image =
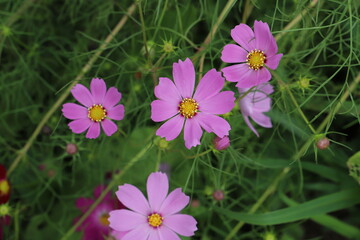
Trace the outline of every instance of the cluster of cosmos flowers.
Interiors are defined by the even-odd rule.
[[[276,42],[270,31],[268,24],[260,21],[255,21],[253,30],[246,24],[237,25],[231,32],[231,36],[236,44],[228,44],[224,46],[220,57],[223,62],[233,64],[220,70],[210,69],[196,85],[196,72],[192,62],[189,58],[173,63],[172,78],[160,77],[159,84],[155,87],[154,92],[156,99],[151,104],[151,119],[155,122],[165,122],[156,130],[157,135],[169,141],[175,139],[183,132],[185,145],[188,149],[199,145],[204,130],[209,133],[215,133],[214,145],[216,149],[223,150],[230,145],[229,134],[231,127],[229,123],[219,115],[226,114],[234,108],[236,99],[234,91],[222,91],[225,81],[236,82],[239,94],[239,106],[245,122],[258,137],[259,135],[249,118],[262,127],[268,128],[272,127],[271,119],[264,114],[271,109],[271,100],[270,95],[274,90],[268,81],[272,78],[269,69],[276,69],[283,54],[277,54],[278,50]],[[83,239],[90,240],[96,240],[106,238],[128,240],[180,240],[180,236],[193,236],[197,228],[197,222],[192,216],[179,213],[189,204],[190,198],[178,188],[169,193],[169,182],[167,174],[156,172],[149,175],[147,182],[147,199],[137,187],[129,184],[120,185],[114,199],[109,192],[104,198],[86,218],[76,230],[83,232]],[[107,137],[112,135],[119,129],[113,120],[123,120],[125,113],[124,105],[119,104],[122,96],[115,86],[108,89],[103,79],[93,78],[90,84],[90,89],[81,84],[76,84],[71,91],[72,95],[81,105],[73,103],[67,103],[63,105],[62,112],[65,117],[71,120],[68,125],[72,132],[79,134],[86,131],[86,138],[94,139],[99,137],[102,129]],[[95,187],[93,198],[78,198],[75,206],[83,213],[87,212],[91,206],[104,190],[104,186]],[[0,199],[2,204],[8,200],[10,187],[0,167]]]

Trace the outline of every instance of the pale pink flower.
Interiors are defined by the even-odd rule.
[[[139,189],[132,185],[128,184],[121,185],[116,193],[118,198],[129,210],[124,209],[111,211],[109,219],[110,227],[117,231],[124,232],[129,231],[121,240],[181,240],[177,234],[184,236],[193,236],[197,228],[196,226],[197,222],[192,216],[178,213],[189,203],[189,197],[182,192],[181,188],[177,188],[168,195],[169,185],[168,178],[166,174],[160,172],[156,172],[149,175],[147,182],[147,189],[148,201],[144,196]]]
[[[71,92],[75,99],[81,103],[84,107],[74,103],[67,103],[63,105],[62,112],[65,117],[72,120],[68,125],[74,133],[81,133],[87,130],[86,138],[97,138],[100,134],[100,125],[107,136],[110,136],[116,132],[118,128],[116,124],[109,119],[118,120],[122,120],[124,116],[124,106],[121,104],[116,105],[121,99],[121,93],[114,87],[107,89],[106,85],[103,79],[93,78],[90,85],[90,92],[86,87],[81,84],[75,85],[71,91]]]
[[[239,102],[240,108],[245,121],[249,128],[259,137],[259,134],[253,126],[249,119],[249,117],[262,127],[267,128],[272,128],[271,118],[267,116],[263,113],[270,111],[271,107],[271,98],[268,96],[274,91],[272,86],[268,82],[259,86],[242,98]],[[239,88],[240,97],[250,89],[248,88]]]
[[[240,63],[221,69],[225,77],[228,81],[234,82],[238,82],[236,86],[242,88],[249,88],[267,82],[271,79],[271,74],[267,68],[276,69],[283,55],[284,54],[277,54],[278,50],[277,43],[270,30],[268,24],[261,21],[255,21],[254,26],[254,32],[247,24],[240,24],[231,30],[231,35],[234,41],[240,45],[232,44],[228,44],[223,48],[221,59],[227,63]]]
[[[184,127],[184,134],[185,146],[189,149],[200,144],[200,139],[203,133],[202,129],[208,132],[214,132],[217,136],[222,137],[229,134],[230,126],[226,120],[215,114],[224,114],[230,111],[234,106],[235,97],[233,91],[226,91],[220,92],[224,85],[224,79],[221,74],[214,69],[207,72],[201,80],[194,93],[195,77],[195,71],[193,63],[187,58],[184,62],[180,60],[173,64],[173,74],[174,82],[168,78],[161,77],[159,85],[154,88],[155,96],[159,99],[151,102],[151,119],[156,122],[161,122],[167,120],[157,131],[156,135],[163,137],[168,141],[175,139],[181,132]]]

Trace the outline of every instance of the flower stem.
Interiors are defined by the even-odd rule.
[[[248,212],[250,214],[255,213],[257,210],[268,197],[273,193],[274,193],[279,183],[283,178],[290,170],[290,167],[285,167],[281,172],[274,180],[271,184],[264,192],[258,200],[251,208]],[[246,222],[240,221],[232,230],[227,236],[225,239],[226,240],[230,240],[238,231],[245,223]]]
[[[74,232],[84,221],[92,212],[96,207],[104,198],[109,191],[113,189],[114,186],[119,182],[121,178],[135,163],[139,161],[150,148],[152,146],[152,142],[150,142],[136,155],[132,158],[122,170],[117,174],[115,174],[112,180],[108,185],[103,191],[101,194],[89,208],[80,218],[64,235],[61,239],[61,240],[65,240],[69,238]]]
[[[127,13],[121,19],[112,31],[106,38],[105,40],[96,51],[95,53],[81,70],[80,72],[69,86],[53,105],[50,109],[45,115],[37,126],[35,130],[28,140],[23,148],[19,150],[18,154],[16,158],[12,163],[8,171],[9,176],[14,170],[30,148],[43,127],[54,113],[60,106],[64,101],[70,93],[70,91],[83,77],[91,68],[96,61],[99,57],[116,35],[122,28],[125,24],[130,16],[134,13],[136,7],[135,3],[128,8]]]
[[[308,13],[311,8],[315,7],[318,2],[318,0],[312,0],[309,5],[298,14],[291,22],[286,25],[282,31],[275,36],[275,38],[277,41],[285,35],[288,31],[290,29],[296,25],[303,17],[304,16]]]
[[[326,117],[320,125],[315,131],[316,134],[320,133],[331,120],[334,115],[338,112],[342,105],[350,95],[353,90],[355,90],[360,81],[360,72],[358,74],[348,89],[344,92],[339,101],[335,107]],[[255,213],[256,211],[269,196],[275,191],[277,187],[279,182],[285,177],[290,170],[290,167],[285,167],[279,175],[275,179],[267,188],[259,199],[250,209],[248,213]],[[296,160],[300,159],[306,151],[312,142],[314,138],[309,138],[298,152],[294,154],[293,158]],[[224,240],[228,240],[232,238],[242,227],[246,223],[240,221],[232,230]]]
[[[201,74],[203,70],[203,66],[205,57],[205,52],[203,52],[209,44],[216,33],[219,27],[222,23],[228,14],[231,9],[237,1],[238,0],[229,0],[223,9],[218,18],[216,23],[214,25],[209,33],[205,39],[202,45],[192,59],[193,63],[195,63],[200,55],[201,51],[202,52],[199,67],[200,75],[199,79],[201,79]]]
[[[289,88],[287,84],[284,83],[278,75],[274,72],[272,74],[274,75],[278,82],[280,86],[284,88],[288,94],[290,96],[291,100],[295,106],[301,116],[307,125],[314,134],[316,134],[316,130],[315,130],[310,122],[306,116],[301,109],[295,98],[293,94]]]

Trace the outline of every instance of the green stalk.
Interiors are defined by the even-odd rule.
[[[116,35],[122,28],[125,24],[130,16],[134,13],[136,7],[135,3],[129,7],[126,15],[121,18],[121,19],[112,31],[106,38],[105,40],[96,51],[94,55],[90,59],[73,81],[65,91],[58,99],[53,105],[50,109],[45,115],[37,126],[35,130],[21,150],[19,150],[17,156],[10,166],[8,172],[8,176],[12,173],[18,165],[19,163],[26,154],[41,131],[43,127],[54,113],[58,109],[68,96],[70,93],[70,91],[84,76],[92,67],[93,65],[99,57]]]
[[[121,178],[135,163],[139,161],[150,148],[152,144],[152,142],[151,142],[145,146],[136,156],[132,158],[122,170],[118,174],[114,175],[113,179],[112,180],[104,190],[101,194],[90,207],[81,217],[65,234],[61,239],[61,240],[65,240],[69,238],[74,232],[83,222],[92,212],[97,206],[103,200],[107,193],[111,190],[119,183]]]

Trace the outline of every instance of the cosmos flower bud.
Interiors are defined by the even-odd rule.
[[[72,155],[76,154],[78,152],[78,148],[76,144],[72,143],[68,143],[66,147],[66,150],[67,154]]]
[[[223,200],[224,198],[224,192],[221,190],[215,190],[212,195],[214,200],[219,201]]]
[[[220,151],[224,150],[230,146],[230,140],[228,136],[223,136],[225,137],[221,138],[217,136],[216,136],[213,141],[213,144],[216,150]]]
[[[277,239],[275,234],[272,232],[267,232],[263,235],[263,239],[266,240],[276,240]]]
[[[320,139],[316,142],[316,147],[321,150],[327,149],[329,147],[330,143],[329,139],[325,137],[324,137]]]

